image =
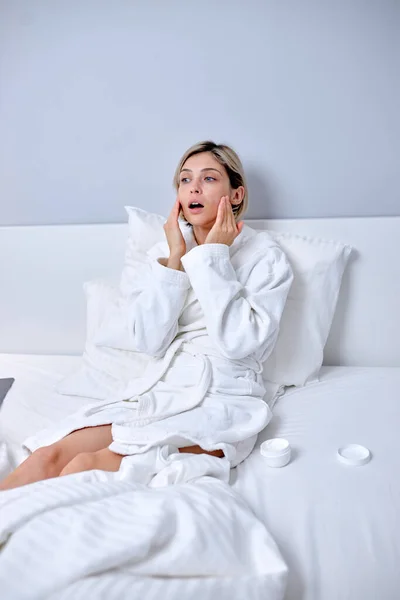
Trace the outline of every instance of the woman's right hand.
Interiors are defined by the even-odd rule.
[[[163,227],[166,234],[170,252],[170,259],[179,262],[186,252],[186,243],[179,226],[178,219],[181,206],[179,199],[177,198],[170,214],[166,222]]]

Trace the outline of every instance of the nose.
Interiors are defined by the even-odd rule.
[[[196,194],[200,193],[200,187],[196,180],[193,180],[191,184],[190,194]]]

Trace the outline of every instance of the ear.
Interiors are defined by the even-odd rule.
[[[239,187],[233,190],[233,195],[231,199],[231,202],[236,205],[240,204],[243,200],[245,192],[244,188],[243,186],[239,186]]]

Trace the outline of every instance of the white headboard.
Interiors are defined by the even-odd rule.
[[[85,335],[85,301],[82,284],[89,279],[103,278],[117,282],[122,268],[127,229],[125,224],[81,225],[27,227],[0,227],[0,279],[1,283],[0,306],[0,352],[47,354],[80,354],[83,350]],[[334,321],[326,349],[325,364],[367,366],[400,366],[400,217],[378,218],[355,218],[272,220],[247,220],[248,224],[255,228],[289,232],[346,242],[355,248],[345,275]]]

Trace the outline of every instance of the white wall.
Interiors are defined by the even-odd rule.
[[[123,204],[132,204],[166,215],[174,199],[171,183],[174,166],[187,146],[206,137],[232,144],[243,158],[252,191],[248,218],[391,215],[400,215],[399,183],[400,125],[399,63],[400,3],[395,0],[195,0],[141,0],[0,0],[0,225],[21,224],[116,222],[125,220]]]

